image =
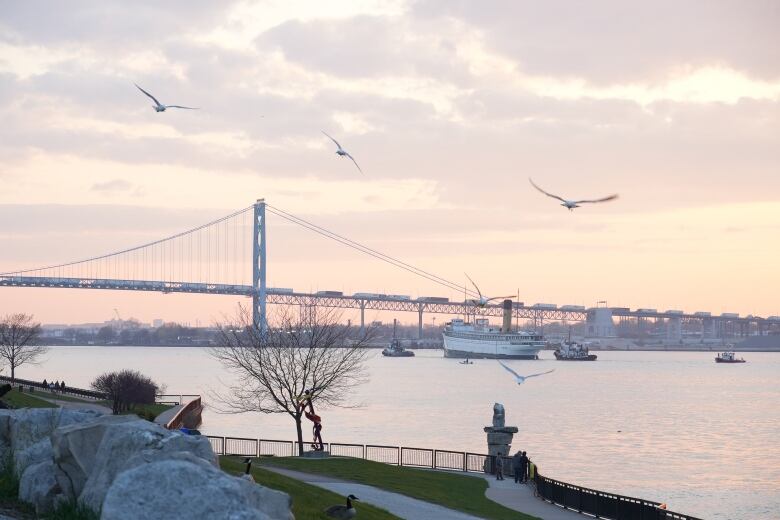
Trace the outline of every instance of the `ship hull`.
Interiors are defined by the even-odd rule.
[[[747,362],[743,359],[739,359],[729,360],[721,358],[716,357],[715,359],[716,363],[744,363]]]
[[[506,341],[494,341],[476,340],[454,337],[444,334],[444,347],[445,357],[452,358],[491,359],[538,359],[538,352],[544,347],[544,343],[538,344],[512,344]]]

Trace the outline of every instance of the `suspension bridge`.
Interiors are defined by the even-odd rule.
[[[267,304],[354,309],[360,310],[361,328],[365,325],[365,310],[405,312],[416,312],[421,335],[424,313],[463,315],[501,316],[502,311],[500,303],[476,307],[465,300],[479,296],[468,288],[342,236],[260,200],[255,203],[214,221],[162,239],[127,249],[66,263],[0,273],[0,287],[93,289],[231,295],[252,297],[253,323],[262,328],[267,327]],[[267,251],[266,246],[267,212],[296,225],[452,291],[464,294],[464,301],[451,301],[445,297],[357,293],[346,295],[338,291],[296,292],[292,289],[267,287]],[[548,321],[587,321],[592,335],[612,335],[612,319],[666,320],[673,335],[679,334],[680,324],[694,321],[701,324],[703,335],[716,335],[728,329],[734,335],[746,335],[754,331],[762,334],[773,326],[780,326],[780,316],[765,318],[727,313],[716,316],[708,312],[685,313],[677,310],[636,309],[599,307],[587,309],[583,306],[543,304],[526,305],[516,301],[512,310],[515,319],[532,320],[537,327]]]

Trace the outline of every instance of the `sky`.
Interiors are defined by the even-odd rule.
[[[144,243],[191,228],[251,204],[259,198],[369,246],[462,284],[467,272],[487,295],[519,293],[521,301],[593,306],[599,299],[618,306],[779,316],[780,189],[780,4],[771,0],[625,2],[400,0],[348,1],[73,1],[67,5],[31,0],[0,5],[0,272],[80,259]],[[269,217],[269,284],[277,287],[459,297],[452,292]],[[45,323],[101,322],[118,309],[124,317],[211,323],[235,311],[236,298],[198,295],[127,294],[108,291],[0,288],[0,313],[29,312]],[[548,191],[574,199],[620,194],[618,201],[567,211],[529,186],[529,177]],[[194,106],[201,110],[155,112],[135,82],[166,103]],[[340,157],[321,130],[333,135],[355,156],[365,174]]]

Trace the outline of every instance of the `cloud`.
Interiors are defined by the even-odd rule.
[[[109,195],[125,192],[131,192],[135,191],[135,195],[139,195],[137,188],[130,182],[120,179],[115,179],[110,181],[94,183],[89,190]]]
[[[773,0],[719,0],[708,2],[679,2],[668,0],[639,4],[615,0],[602,0],[574,3],[564,0],[555,0],[541,3],[528,0],[492,0],[486,4],[457,0],[419,0],[412,5],[412,16],[428,19],[454,18],[480,31],[491,48],[514,61],[518,69],[534,74],[564,77],[579,77],[595,83],[616,83],[636,81],[661,81],[682,67],[695,68],[724,65],[765,80],[780,80],[780,33],[776,30],[780,22],[780,7]]]

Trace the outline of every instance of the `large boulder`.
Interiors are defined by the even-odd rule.
[[[102,509],[101,520],[126,520],[144,518],[186,519],[201,518],[220,520],[290,520],[294,518],[291,512],[291,499],[287,494],[269,489],[226,474],[209,463],[188,453],[170,453],[165,460],[151,460],[147,463],[142,463],[119,474],[106,495]],[[137,463],[144,457],[147,453],[136,458]]]
[[[53,452],[51,442],[49,438],[44,438],[24,449],[17,450],[13,454],[14,467],[17,475],[22,476],[28,467],[41,462],[53,460]]]
[[[14,410],[10,421],[9,434],[11,447],[14,452],[22,451],[43,439],[49,437],[56,428],[72,424],[81,423],[93,420],[100,416],[99,412],[88,410],[78,410],[55,408],[38,408],[36,409],[26,409]]]
[[[87,479],[94,469],[97,452],[107,429],[119,424],[138,421],[138,417],[131,415],[104,415],[92,421],[64,426],[55,430],[51,437],[53,452],[56,463],[55,477],[66,495],[75,500],[82,492]]]
[[[33,505],[38,516],[48,513],[53,508],[58,497],[61,496],[61,490],[54,476],[55,467],[53,462],[50,458],[49,460],[32,465],[25,470],[19,482],[19,500]]]
[[[117,423],[106,429],[94,458],[93,467],[78,497],[79,502],[95,511],[100,510],[107,492],[119,474],[128,468],[133,458],[143,452],[150,451],[149,460],[166,454],[184,451],[192,454],[196,458],[200,458],[204,463],[216,468],[217,462],[207,438],[183,435],[177,432],[172,432],[152,423],[140,420],[129,422]]]
[[[31,465],[52,458],[52,448],[50,437],[56,428],[66,425],[81,423],[92,420],[99,416],[98,412],[83,410],[73,410],[48,408],[14,410],[8,417],[7,431],[10,448],[13,455],[15,470],[20,477],[26,468]],[[6,418],[6,416],[0,416],[0,439]]]

